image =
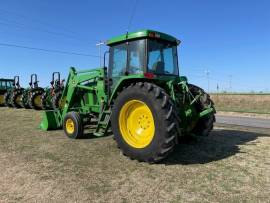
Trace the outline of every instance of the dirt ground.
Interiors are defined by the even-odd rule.
[[[131,160],[122,155],[111,136],[100,138],[92,138],[77,140],[67,139],[61,130],[57,131],[44,132],[38,129],[41,112],[20,109],[19,110],[0,108],[0,202],[270,202],[269,196],[270,192],[270,130],[217,127],[209,137],[201,137],[182,141],[171,156],[163,163],[151,165]]]
[[[211,98],[212,98],[215,104],[216,109],[219,111],[228,111],[243,112],[250,113],[269,114],[270,116],[270,94],[211,94]]]

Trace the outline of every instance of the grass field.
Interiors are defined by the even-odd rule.
[[[211,94],[211,98],[214,100],[217,110],[222,111],[245,112],[248,113],[253,113],[270,114],[270,94]]]
[[[209,137],[201,137],[188,140],[182,140],[173,154],[163,163],[152,165],[130,160],[122,155],[111,136],[100,138],[92,138],[77,140],[72,140],[65,137],[62,131],[43,132],[37,128],[40,120],[40,112],[24,110],[16,110],[0,108],[0,202],[238,202],[242,201],[253,202],[269,202],[270,186],[270,132],[266,130],[260,130],[256,129],[250,130],[238,128],[216,128]]]

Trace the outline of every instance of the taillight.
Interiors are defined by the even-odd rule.
[[[154,38],[160,38],[160,34],[152,32],[150,32],[149,35],[149,37]]]
[[[146,73],[148,72],[144,73],[144,76],[149,79],[152,79],[156,76],[152,73]]]

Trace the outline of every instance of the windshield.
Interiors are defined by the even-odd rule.
[[[148,45],[148,72],[150,72],[156,74],[178,75],[178,67],[177,50],[176,45],[165,41],[149,40]]]
[[[4,80],[6,81],[2,80],[4,81],[0,81],[0,87],[3,88],[11,88],[12,86],[12,81],[8,81]]]

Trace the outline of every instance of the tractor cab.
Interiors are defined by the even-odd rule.
[[[4,90],[5,91],[12,88],[13,86],[14,80],[12,79],[5,79],[1,78],[0,81],[0,90]]]
[[[109,67],[108,72],[109,78],[113,79],[113,87],[122,76],[136,75],[141,75],[146,78],[154,78],[160,76],[179,76],[178,60],[177,51],[177,46],[179,45],[180,41],[173,37],[164,33],[159,32],[150,30],[144,30],[139,32],[129,33],[116,37],[108,41],[107,44],[110,47],[109,52],[110,55],[109,60]]]
[[[6,79],[0,78],[0,106],[4,106],[5,104],[5,95],[8,91],[12,89],[13,87],[14,80],[12,79]]]

